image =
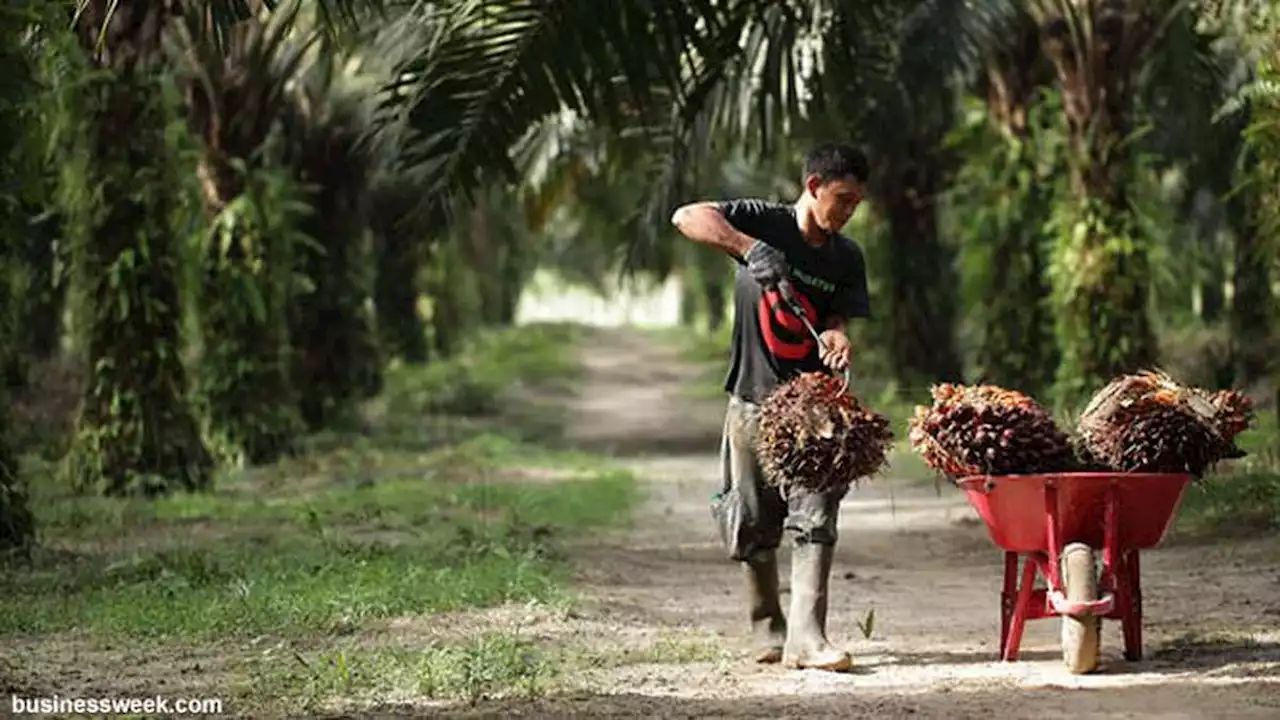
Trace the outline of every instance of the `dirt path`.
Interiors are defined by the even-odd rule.
[[[1104,625],[1104,673],[1076,678],[1061,670],[1056,620],[1033,621],[1025,633],[1021,663],[996,663],[1000,556],[958,492],[895,478],[882,478],[853,491],[842,507],[841,536],[832,587],[830,638],[855,653],[856,672],[847,676],[755,666],[739,659],[743,635],[738,566],[724,559],[706,507],[718,484],[715,451],[723,403],[692,401],[684,388],[700,370],[680,364],[674,350],[636,332],[593,329],[586,350],[584,388],[573,410],[572,437],[585,446],[633,455],[627,462],[642,476],[649,499],[633,528],[578,552],[582,586],[593,601],[563,629],[621,656],[647,646],[647,662],[595,669],[573,679],[581,692],[568,697],[476,708],[480,715],[615,717],[982,717],[1122,716],[1127,717],[1280,717],[1280,564],[1273,539],[1235,545],[1195,546],[1170,538],[1165,547],[1144,556],[1147,661],[1127,665],[1120,657],[1118,624]],[[874,607],[873,637],[866,639],[856,624]]]

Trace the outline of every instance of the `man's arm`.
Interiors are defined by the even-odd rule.
[[[744,258],[756,239],[736,229],[727,219],[714,202],[697,202],[683,205],[675,211],[671,219],[672,224],[684,235],[691,239],[720,249],[739,259]]]

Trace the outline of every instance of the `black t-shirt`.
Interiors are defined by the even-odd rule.
[[[754,199],[737,199],[719,202],[718,207],[733,227],[784,252],[791,269],[790,280],[812,325],[821,334],[828,317],[863,318],[870,316],[864,256],[858,244],[837,232],[819,247],[808,244],[800,230],[793,205]],[[828,371],[820,358],[817,343],[776,289],[763,292],[747,270],[745,261],[738,257],[735,287],[735,313],[729,370],[724,390],[745,401],[760,403],[780,384],[802,372]]]

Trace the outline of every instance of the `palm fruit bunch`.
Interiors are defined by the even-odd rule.
[[[845,380],[820,372],[802,373],[776,388],[761,405],[755,448],[768,482],[779,487],[799,486],[817,492],[838,489],[877,472],[885,466],[894,439],[888,419],[861,404],[849,391]]]
[[[992,385],[965,385],[946,383],[932,386],[932,407],[917,406],[909,423],[911,447],[934,469],[953,478],[984,474],[1032,474],[1067,471],[1075,467],[1075,452],[1070,438],[1057,426],[1049,412],[1027,395]]]
[[[1231,390],[1214,393],[1181,385],[1163,371],[1144,371],[1115,379],[1095,395],[1080,416],[1078,426],[1082,442],[1091,454],[1112,469],[1123,472],[1187,473],[1199,477],[1214,464],[1224,459],[1241,457],[1245,454],[1234,443],[1235,437],[1252,423],[1252,405],[1246,396]]]
[[[1252,401],[1249,397],[1237,391],[1228,389],[1214,392],[1209,399],[1218,411],[1216,426],[1223,439],[1233,443],[1236,437],[1252,425],[1256,417]]]

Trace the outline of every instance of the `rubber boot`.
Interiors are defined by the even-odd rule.
[[[828,604],[828,585],[835,546],[813,543],[796,544],[792,557],[791,607],[788,630],[782,662],[790,668],[808,668],[839,672],[848,671],[853,666],[850,654],[832,646],[827,639],[825,632]]]
[[[786,636],[786,622],[780,605],[778,568],[776,550],[759,551],[743,564],[753,640],[753,659],[759,663],[776,663],[780,661]]]

